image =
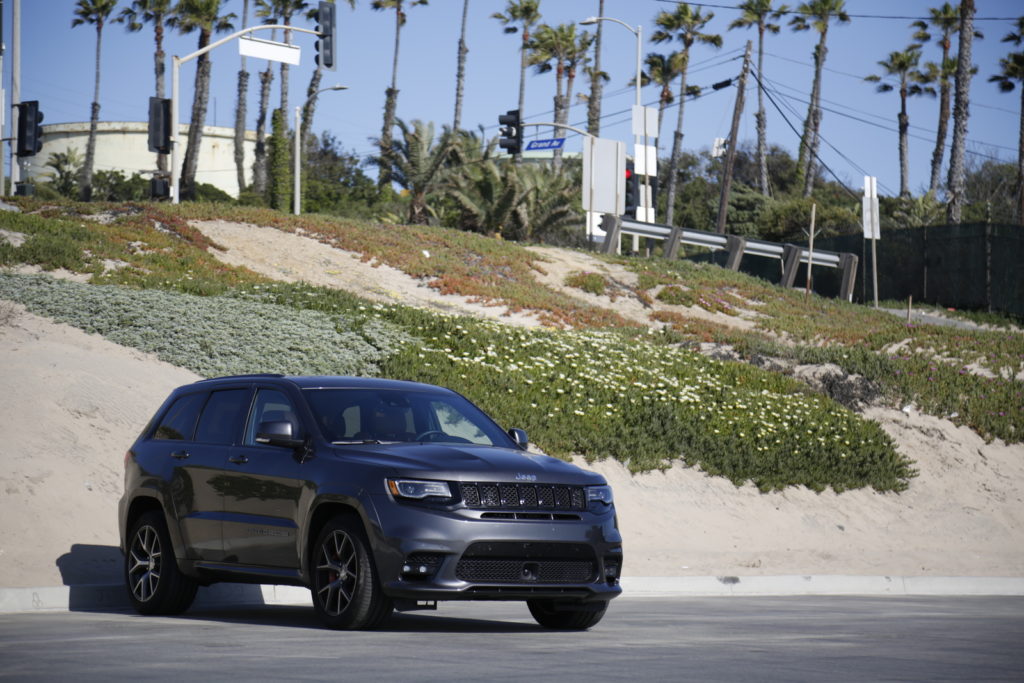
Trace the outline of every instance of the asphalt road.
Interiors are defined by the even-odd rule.
[[[310,608],[274,606],[196,610],[176,618],[143,617],[128,613],[36,613],[0,615],[0,679],[102,681],[128,679],[230,680],[511,681],[639,680],[645,681],[855,681],[1024,680],[1024,598],[983,598],[732,597],[726,598],[623,598],[613,602],[603,622],[587,633],[546,632],[535,625],[522,603],[443,603],[437,612],[398,614],[384,630],[373,632],[333,632],[320,628]]]

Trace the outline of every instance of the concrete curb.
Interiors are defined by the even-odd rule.
[[[1024,596],[1024,577],[950,577],[827,575],[794,575],[790,576],[761,576],[627,577],[622,580],[624,597],[632,598],[758,596]],[[71,611],[125,611],[131,608],[123,585],[81,585],[37,588],[0,588],[0,613]],[[200,589],[195,607],[255,605],[311,605],[308,589],[292,586],[218,584]]]

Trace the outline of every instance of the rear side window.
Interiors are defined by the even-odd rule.
[[[152,438],[162,440],[191,440],[200,410],[206,397],[206,393],[193,393],[178,398],[164,415],[159,425],[153,434]]]
[[[213,392],[202,412],[196,432],[195,442],[231,445],[237,438],[241,436],[243,425],[248,412],[250,392],[248,389],[234,389]]]

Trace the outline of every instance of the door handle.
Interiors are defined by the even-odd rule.
[[[177,451],[170,454],[172,458],[178,459],[180,460],[189,458],[189,452],[182,450],[181,451]]]
[[[235,455],[228,458],[229,462],[236,464],[244,464],[248,462],[248,457],[244,455]]]

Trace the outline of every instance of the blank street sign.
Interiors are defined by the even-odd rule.
[[[241,37],[238,41],[240,55],[281,62],[293,65],[299,65],[301,49],[297,46],[283,43],[252,38]]]

